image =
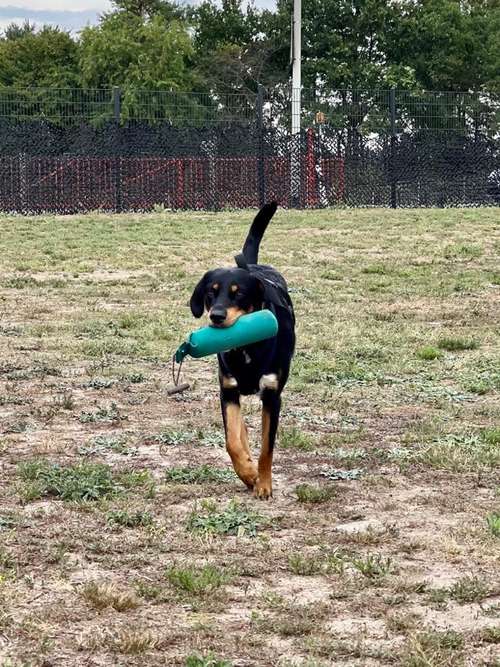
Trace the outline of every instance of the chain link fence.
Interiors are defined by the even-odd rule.
[[[291,135],[291,91],[285,88],[267,92],[260,86],[256,94],[230,94],[216,98],[209,94],[150,91],[35,89],[20,91],[0,89],[0,211],[29,214],[45,212],[72,213],[96,210],[115,211],[146,211],[154,208],[218,210],[224,208],[255,207],[274,198],[284,207],[314,208],[334,206],[475,206],[500,204],[500,93],[416,93],[394,90],[301,92],[301,132]]]

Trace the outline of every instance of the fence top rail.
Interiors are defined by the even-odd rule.
[[[363,88],[334,88],[327,92],[334,93],[344,92],[357,93],[372,93],[381,92],[388,93],[392,90],[401,93],[401,92],[419,95],[440,95],[445,94],[465,96],[470,95],[500,95],[500,89],[498,90],[441,90],[419,89],[413,89],[401,88],[397,87]],[[302,93],[315,92],[310,89],[304,87],[300,89]],[[290,88],[287,90],[299,90]]]
[[[397,87],[382,87],[362,88],[352,87],[334,88],[330,90],[331,93],[340,92],[363,92],[367,93],[374,92],[388,92],[392,90],[418,95],[450,94],[455,95],[500,95],[500,90],[489,89],[487,90],[447,90],[413,89],[402,88]],[[5,86],[0,84],[0,92],[11,91],[15,92],[36,91],[78,91],[82,92],[105,91],[112,91],[115,89],[123,89],[121,85],[110,84],[106,86],[96,87],[44,86],[28,86],[24,87],[12,86]],[[138,87],[129,90],[146,93],[166,93],[188,95],[211,95],[211,91],[190,91],[182,89],[166,88],[151,89]],[[271,89],[263,87],[264,91],[271,92],[274,90],[280,90],[283,92],[289,92],[293,90],[297,90],[286,84],[280,89],[278,88]],[[245,95],[249,95],[251,91],[241,92],[228,91],[221,94],[238,96]],[[301,93],[314,92],[306,87],[301,87]],[[251,94],[257,95],[257,91]]]
[[[258,96],[258,91],[231,91],[215,93],[211,91],[191,91],[176,89],[165,89],[127,88],[111,85],[97,88],[75,87],[13,87],[0,85],[0,96],[61,93],[76,94],[83,96],[104,93],[109,94],[111,99],[114,91],[119,91],[129,97],[136,99],[140,96],[148,97],[161,96],[204,98],[212,102],[216,102],[222,99],[235,99],[256,100]],[[496,98],[500,99],[500,90],[455,91],[449,90],[415,90],[396,87],[392,88],[353,88],[321,89],[314,90],[306,88],[300,89],[302,99],[325,99],[334,98],[338,95],[361,95],[370,96],[383,95],[388,97],[391,92],[401,95],[418,98],[448,96],[456,99],[461,98],[465,99],[481,97],[492,100]],[[288,97],[297,90],[287,86],[280,88],[262,88],[268,99]]]

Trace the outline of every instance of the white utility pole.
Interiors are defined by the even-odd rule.
[[[291,200],[292,206],[297,206],[300,201],[300,140],[301,118],[301,0],[294,0],[292,31],[292,74],[291,109],[292,114],[291,125],[292,139],[291,162]]]
[[[293,15],[292,46],[292,134],[300,133],[300,127],[301,115],[300,111],[301,99],[301,0],[294,0]]]

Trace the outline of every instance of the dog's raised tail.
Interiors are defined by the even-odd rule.
[[[269,223],[277,209],[277,202],[273,201],[264,205],[257,214],[251,226],[243,247],[243,254],[247,263],[252,264],[256,264],[258,261],[259,246],[266,229]]]

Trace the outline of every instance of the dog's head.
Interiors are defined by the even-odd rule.
[[[247,270],[239,268],[232,268],[228,269],[217,269],[207,272],[196,286],[191,297],[190,305],[193,315],[198,318],[202,316],[206,308],[211,326],[220,327],[230,327],[242,315],[250,313],[262,308],[264,289],[263,285],[258,278],[250,274]]]

